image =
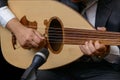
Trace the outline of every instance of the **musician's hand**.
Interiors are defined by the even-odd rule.
[[[86,41],[85,44],[86,45],[80,45],[80,48],[82,52],[86,55],[95,56],[99,57],[103,57],[106,56],[109,50],[109,46],[107,46],[103,44],[102,44],[98,41],[93,42],[91,39],[90,41]],[[98,31],[99,30],[105,31],[106,29],[103,27],[98,27]]]
[[[42,46],[42,44],[45,40],[45,38],[40,35],[38,31],[33,29],[24,27],[24,29],[23,29],[18,33],[16,33],[16,36],[18,41],[23,48],[37,48]]]
[[[20,45],[24,48],[30,49],[31,48],[37,48],[41,46],[43,46],[43,44],[45,40],[45,38],[41,36],[39,32],[36,30],[29,28],[28,28],[24,26],[16,19],[11,19],[13,20],[9,21],[6,27],[12,32],[13,32],[17,39]]]

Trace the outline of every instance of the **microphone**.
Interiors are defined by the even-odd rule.
[[[31,65],[29,66],[35,68],[36,69],[42,65],[42,64],[46,62],[47,58],[48,58],[49,52],[46,48],[42,48],[39,52],[36,53],[34,57]]]
[[[26,70],[22,76],[21,79],[22,80],[35,80],[36,76],[36,72],[38,68],[39,67],[46,62],[47,59],[49,55],[49,53],[48,49],[44,48],[43,48],[38,52],[36,52],[36,53],[31,64]],[[34,78],[35,79],[33,79],[33,78]]]

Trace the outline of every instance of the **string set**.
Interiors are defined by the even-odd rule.
[[[65,41],[63,42],[68,44],[70,42],[78,44],[79,41],[81,45],[83,43],[87,40],[100,40],[109,41],[113,41],[114,40],[114,42],[111,43],[113,44],[115,42],[116,41],[120,43],[120,33],[118,32],[108,32],[104,31],[92,30],[81,29],[69,28],[64,28],[62,31],[62,28],[58,28],[50,27],[48,32],[48,36],[51,43],[53,42],[54,43],[63,41]]]

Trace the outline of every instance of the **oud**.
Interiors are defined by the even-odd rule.
[[[79,46],[80,44],[84,44],[85,41],[94,40],[92,41],[98,40],[102,43],[106,45],[120,45],[120,33],[114,32],[110,32],[96,31],[82,16],[70,8],[61,3],[58,2],[53,0],[42,1],[40,0],[29,0],[31,1],[25,0],[9,0],[9,4],[8,2],[10,8],[20,20],[24,17],[22,16],[26,16],[27,20],[32,22],[34,19],[37,23],[36,30],[37,30],[43,34],[46,38],[48,46],[47,46],[49,50],[50,54],[48,58],[46,63],[42,65],[39,69],[49,69],[59,67],[70,63],[80,58],[84,54],[80,51]],[[3,28],[0,32],[1,32],[1,46],[4,58],[11,64],[17,67],[22,68],[27,68],[31,63],[35,53],[36,53],[36,50],[32,49],[30,50],[22,48],[16,40],[16,44],[13,44],[12,40],[13,36],[8,30],[4,29]]]

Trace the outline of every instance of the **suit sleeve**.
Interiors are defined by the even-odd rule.
[[[8,2],[7,4],[8,0],[0,0],[0,7],[3,7],[8,5]]]

